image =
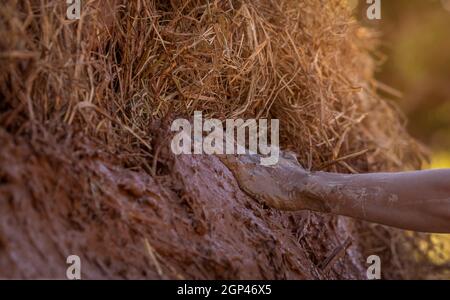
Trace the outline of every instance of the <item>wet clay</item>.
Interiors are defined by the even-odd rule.
[[[268,206],[283,210],[311,210],[324,213],[331,213],[350,217],[407,230],[436,233],[450,233],[450,169],[416,171],[393,173],[344,174],[320,172],[306,172],[295,159],[281,157],[278,164],[273,166],[258,165],[259,155],[243,156],[227,156],[221,159],[234,174],[240,186],[247,194]]]
[[[11,135],[0,128],[0,247],[0,278],[65,278],[67,255],[80,256],[82,279],[126,278],[177,279],[302,279],[365,278],[364,261],[351,246],[345,255],[324,271],[320,267],[348,236],[347,220],[306,212],[281,212],[262,206],[241,191],[232,173],[217,157],[200,155],[172,156],[167,144],[161,147],[159,162],[166,169],[152,176],[143,171],[132,171],[124,167],[114,155],[104,153],[90,142],[80,138],[59,140],[53,136],[29,139]]]

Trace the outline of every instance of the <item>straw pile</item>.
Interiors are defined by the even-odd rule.
[[[39,1],[7,0],[0,11],[0,126],[13,135],[32,137],[40,132],[79,131],[98,143],[98,147],[115,155],[117,164],[154,175],[159,171],[149,163],[155,159],[155,136],[151,129],[153,122],[177,116],[192,116],[194,110],[202,110],[204,117],[227,118],[279,118],[282,148],[295,151],[303,165],[311,169],[344,172],[390,171],[420,168],[424,157],[419,145],[406,134],[402,118],[393,105],[378,96],[374,87],[379,86],[374,79],[377,35],[359,25],[352,16],[345,0],[320,1],[268,0],[247,1],[231,0],[218,1],[190,0],[83,1],[81,20],[67,20],[65,1],[43,0]],[[402,243],[406,238],[403,232],[355,223],[358,230],[351,234],[367,233],[361,242],[369,252],[376,248],[389,252],[392,277],[409,277],[409,271],[397,271],[412,262],[389,250],[404,251]]]

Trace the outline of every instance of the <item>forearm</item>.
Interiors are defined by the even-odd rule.
[[[380,173],[349,175],[319,172],[310,174],[307,185],[303,189],[303,195],[318,201],[312,209],[339,215],[344,215],[368,221],[410,230],[429,232],[450,232],[450,169],[442,170],[421,171],[398,173]]]

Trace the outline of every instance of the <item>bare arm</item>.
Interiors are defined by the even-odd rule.
[[[313,173],[308,176],[307,184],[302,187],[303,193],[309,194],[323,203],[323,208],[330,213],[352,217],[368,221],[415,231],[450,233],[450,169],[395,173],[380,173],[349,175],[326,173]],[[302,202],[302,193],[299,193],[300,198],[296,200]]]
[[[277,166],[267,167],[261,166],[256,156],[243,156],[237,157],[227,156],[221,158],[224,163],[234,174],[242,190],[257,200],[269,206],[283,210],[310,210],[346,216],[404,229],[425,232],[450,233],[450,169],[392,173],[380,173],[358,174],[353,175],[319,172],[308,172],[301,167],[295,159],[287,157],[281,158]]]

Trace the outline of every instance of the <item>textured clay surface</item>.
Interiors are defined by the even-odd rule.
[[[362,278],[364,274],[362,259],[352,255],[353,245],[343,249],[351,221],[304,212],[296,213],[282,212],[263,207],[240,190],[231,172],[214,156],[172,156],[166,145],[162,146],[155,177],[141,171],[133,171],[123,166],[113,157],[95,149],[90,143],[78,138],[60,138],[43,134],[41,139],[26,140],[0,130],[0,242],[0,278],[66,278],[66,257],[75,254],[81,258],[82,279],[128,278],[177,279],[285,279],[342,278]]]

